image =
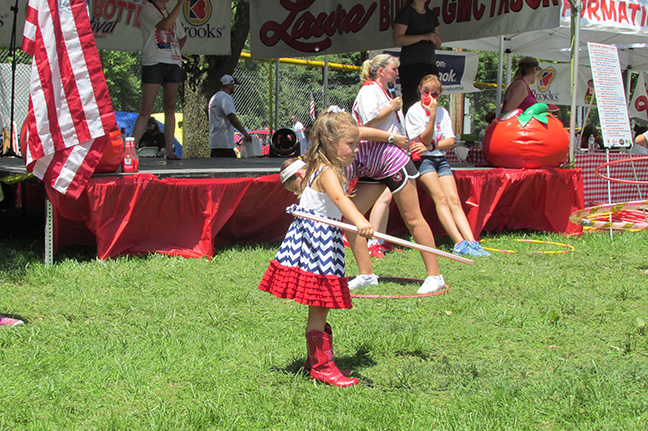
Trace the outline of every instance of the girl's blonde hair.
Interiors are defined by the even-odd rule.
[[[353,128],[357,129],[358,126],[356,121],[350,113],[341,111],[339,112],[333,112],[325,111],[318,118],[312,126],[311,135],[311,143],[306,154],[306,158],[307,168],[305,178],[309,179],[318,167],[322,164],[329,166],[333,169],[344,188],[346,188],[347,181],[342,172],[342,161],[337,154],[337,146],[338,142],[349,128]],[[302,181],[301,188],[303,190],[307,184],[307,181]]]
[[[439,88],[440,94],[442,91],[442,83],[438,76],[433,74],[429,74],[424,76],[421,80],[417,89],[420,96],[420,89],[426,84],[431,82],[437,84]]]
[[[539,67],[538,60],[533,57],[527,56],[520,59],[518,63],[518,68],[513,77],[513,81],[521,78],[532,72],[535,67]]]
[[[364,61],[361,76],[361,81],[373,80],[376,78],[378,71],[381,67],[386,67],[392,63],[394,67],[398,67],[400,64],[399,59],[388,54],[381,54],[369,59]]]

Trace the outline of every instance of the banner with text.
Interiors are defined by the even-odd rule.
[[[393,46],[392,23],[397,13],[405,4],[404,0],[302,0],[297,1],[279,0],[250,0],[250,26],[251,56],[257,58],[297,57],[378,49]],[[557,27],[560,22],[560,0],[516,0],[511,2],[496,0],[469,0],[460,2],[456,0],[444,0],[440,6],[432,7],[439,17],[442,39],[447,42]]]
[[[587,1],[582,3],[584,9],[581,13],[580,27],[584,30],[592,30],[644,36],[648,35],[648,0],[622,0],[618,1],[610,0],[600,0],[596,1]],[[571,8],[569,0],[563,0],[561,15],[562,25],[569,27],[571,18]]]
[[[540,63],[541,70],[535,83],[531,87],[532,92],[538,101],[543,103],[550,104],[569,106],[571,105],[571,67],[569,63],[544,63]],[[580,66],[579,71],[578,78],[576,83],[578,96],[577,105],[582,106],[588,106],[592,100],[593,88],[591,69],[586,66]]]
[[[183,54],[230,55],[230,42],[231,0],[186,0],[178,21],[184,28],[187,35],[187,41],[182,51]],[[87,0],[89,14],[93,31],[98,49],[122,51],[140,51],[143,43],[140,27],[140,12],[147,0]],[[10,46],[11,30],[13,22],[13,13],[10,8],[14,1],[0,1],[0,46]],[[17,47],[21,46],[25,15],[23,8],[18,15],[19,22],[17,26]],[[166,6],[170,11],[176,4],[176,0],[170,0]]]

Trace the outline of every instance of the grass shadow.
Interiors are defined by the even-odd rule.
[[[399,350],[393,353],[397,356],[409,358],[410,357],[415,357],[428,362],[432,360],[434,356],[430,353],[418,349],[413,351],[405,350]]]

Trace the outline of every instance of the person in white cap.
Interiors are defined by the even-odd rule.
[[[245,141],[251,142],[252,138],[240,121],[237,116],[232,95],[238,82],[235,78],[228,74],[221,76],[221,89],[212,96],[209,103],[209,147],[211,150],[211,157],[236,157],[234,135],[234,129],[237,129],[243,136]]]

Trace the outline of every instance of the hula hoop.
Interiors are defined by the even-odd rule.
[[[434,296],[440,295],[445,293],[449,290],[449,286],[445,285],[443,289],[435,292],[420,294],[383,295],[355,294],[349,295],[353,298],[370,299],[376,299],[380,298],[387,299],[415,298]],[[422,283],[425,281],[422,279],[399,277],[382,276],[377,277],[381,280],[386,280],[398,282],[411,282]]]
[[[640,231],[648,228],[648,222],[615,222],[596,220],[591,219],[591,217],[603,214],[615,213],[622,211],[644,209],[648,209],[648,201],[635,201],[631,202],[608,204],[590,207],[573,212],[570,216],[570,222],[584,226],[599,229],[631,230]]]
[[[568,253],[574,251],[576,247],[566,244],[548,241],[535,240],[525,239],[514,239],[514,241],[519,242],[523,242],[537,244],[547,244],[559,246],[565,248],[566,250],[537,251],[533,251],[532,253],[537,254],[557,254]],[[498,249],[483,247],[485,250],[504,253],[515,253],[518,252],[514,250]],[[486,239],[481,242],[494,241],[497,239]]]
[[[630,161],[648,161],[648,157],[630,157],[632,158],[627,158],[613,161],[602,164],[598,166],[595,170],[595,174],[599,177],[605,180],[626,184],[631,184],[644,185],[648,184],[648,181],[634,180],[625,180],[608,177],[598,172],[605,167],[611,166],[617,164]]]

